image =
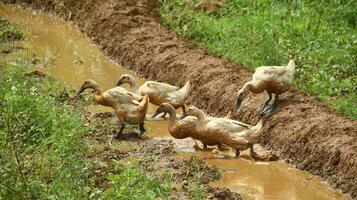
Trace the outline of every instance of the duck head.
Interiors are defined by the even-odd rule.
[[[123,74],[120,78],[116,85],[116,86],[120,86],[125,83],[127,83],[131,86],[129,87],[135,87],[135,80],[131,75],[127,74]]]
[[[89,79],[87,80],[85,80],[77,93],[77,96],[81,94],[84,91],[89,88],[96,90],[98,90],[99,86],[98,83],[93,80]]]
[[[152,116],[151,118],[153,119],[154,118],[161,113],[170,113],[171,110],[175,110],[173,106],[171,104],[167,103],[164,103],[160,105]]]
[[[197,117],[199,119],[203,118],[205,117],[205,113],[201,110],[194,106],[190,106],[186,109],[186,113],[187,115]]]
[[[244,99],[249,93],[249,87],[245,86],[243,88],[238,91],[237,100],[236,99],[236,104],[237,110],[241,105],[241,104]]]

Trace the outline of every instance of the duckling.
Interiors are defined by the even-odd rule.
[[[115,137],[119,136],[123,131],[125,127],[125,123],[132,124],[132,125],[139,124],[140,134],[141,136],[145,132],[144,121],[146,114],[148,106],[148,97],[146,96],[143,97],[129,92],[125,89],[121,87],[116,87],[103,92],[99,84],[93,80],[89,79],[84,81],[84,82],[77,93],[78,96],[87,89],[94,89],[95,93],[95,97],[94,99],[98,104],[109,107],[113,108],[114,111],[117,118],[122,124],[119,133]]]
[[[247,96],[249,92],[257,93],[261,93],[264,91],[268,92],[269,98],[264,104],[262,108],[259,113],[261,116],[265,113],[270,113],[275,109],[280,94],[285,92],[292,86],[295,70],[295,64],[294,60],[290,60],[287,66],[263,66],[256,68],[256,69],[252,77],[252,80],[248,82],[238,91],[238,95],[236,103],[236,107],[239,108],[243,99]],[[273,103],[269,106],[268,106],[272,98],[272,94],[276,94]]]
[[[189,93],[190,87],[190,82],[188,81],[182,88],[164,83],[153,81],[147,81],[142,85],[140,86],[137,92],[140,96],[148,95],[151,103],[158,106],[164,103],[169,103],[176,109],[181,107],[183,111],[183,115],[182,118],[186,117],[186,113],[184,103]],[[133,90],[136,91],[136,82],[135,78],[128,74],[123,74],[120,78],[116,85],[119,86],[127,82]],[[166,114],[164,112],[164,117]]]
[[[182,139],[190,137],[203,143],[206,148],[207,146],[208,145],[221,145],[201,135],[197,134],[196,126],[197,122],[197,118],[196,117],[188,116],[182,119],[178,120],[176,120],[176,112],[174,107],[169,103],[162,103],[156,111],[152,116],[152,119],[161,113],[168,113],[170,117],[168,126],[169,132],[171,136],[177,139]]]
[[[253,145],[256,139],[260,137],[259,131],[261,130],[263,123],[266,118],[265,114],[258,123],[254,126],[248,125],[234,120],[230,120],[223,118],[210,117],[206,115],[203,111],[193,106],[190,106],[187,111],[187,115],[197,117],[198,121],[197,126],[196,124],[198,134],[207,138],[213,143],[218,143],[226,145],[234,149],[237,157],[240,155],[240,151],[246,149],[251,148],[251,156],[254,158],[256,154],[254,154]]]

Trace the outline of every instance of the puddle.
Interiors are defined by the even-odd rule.
[[[94,46],[90,42],[78,28],[71,24],[44,14],[34,14],[28,11],[15,9],[11,7],[0,4],[0,15],[14,22],[21,22],[21,26],[28,31],[28,38],[21,45],[26,48],[26,56],[35,55],[39,60],[42,65],[40,70],[51,73],[54,77],[66,83],[75,89],[78,89],[84,80],[90,78],[95,80],[101,85],[103,89],[108,89],[114,86],[121,74],[125,73],[136,74],[115,64],[108,59]],[[179,157],[187,157],[195,154],[220,168],[224,172],[223,179],[219,181],[211,183],[214,186],[223,187],[227,187],[234,191],[238,192],[247,198],[259,200],[264,199],[305,199],[323,200],[340,199],[351,199],[332,189],[318,178],[305,172],[294,169],[292,166],[282,162],[254,162],[248,159],[218,158],[219,154],[215,154],[210,151],[198,151],[193,147],[194,143],[191,139],[179,140],[175,140],[171,138],[167,131],[167,120],[150,120],[146,122],[147,130],[146,136],[161,138],[170,138],[174,140]],[[111,108],[106,108],[94,105],[92,109],[98,112],[111,112]],[[150,105],[148,115],[154,112],[156,106]],[[144,80],[136,76],[139,86]],[[244,155],[248,153],[243,151],[243,157],[249,157]]]

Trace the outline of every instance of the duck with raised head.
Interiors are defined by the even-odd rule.
[[[144,95],[148,95],[151,103],[155,105],[159,106],[163,103],[170,103],[175,109],[182,108],[183,112],[183,119],[186,115],[184,103],[189,93],[190,88],[190,84],[189,80],[182,88],[165,83],[158,82],[154,81],[147,81],[137,89],[136,86],[136,82],[135,78],[128,74],[123,74],[120,78],[116,85],[119,86],[125,83],[129,84],[132,90],[134,90],[138,94],[142,96]],[[164,112],[164,117],[166,114]]]
[[[94,100],[99,104],[105,106],[111,107],[115,112],[116,117],[122,124],[121,128],[116,137],[120,135],[123,131],[125,127],[125,124],[139,125],[140,135],[141,135],[145,132],[144,123],[145,118],[148,107],[149,100],[147,94],[143,97],[129,92],[124,88],[120,87],[116,87],[103,92],[99,84],[95,80],[88,79],[87,81],[86,79],[77,93],[78,96],[87,89],[93,89],[95,93],[94,94]]]
[[[279,96],[289,90],[292,85],[295,71],[295,64],[294,60],[290,60],[287,66],[263,66],[256,68],[254,73],[252,76],[252,80],[244,84],[244,86],[238,91],[238,95],[236,103],[237,108],[239,108],[243,100],[250,92],[258,94],[266,91],[269,96],[269,98],[264,104],[259,113],[261,115],[268,114],[272,112],[276,106]],[[275,94],[274,101],[270,106],[269,104],[273,98],[272,94]]]
[[[210,117],[201,110],[193,106],[190,106],[187,111],[188,116],[194,116],[198,119],[196,127],[198,134],[203,136],[207,138],[212,142],[226,145],[234,149],[237,157],[240,155],[240,151],[251,148],[251,155],[254,159],[255,155],[253,148],[253,144],[257,141],[255,140],[261,136],[259,133],[266,118],[266,114],[255,126],[248,125],[241,122],[224,118]]]

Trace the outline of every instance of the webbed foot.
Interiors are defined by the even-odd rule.
[[[240,150],[236,150],[235,154],[237,158],[238,156],[239,158],[240,152]]]
[[[113,136],[115,137],[113,138],[118,139],[121,134],[122,136],[122,133],[125,128],[125,124],[123,123],[118,133]]]

